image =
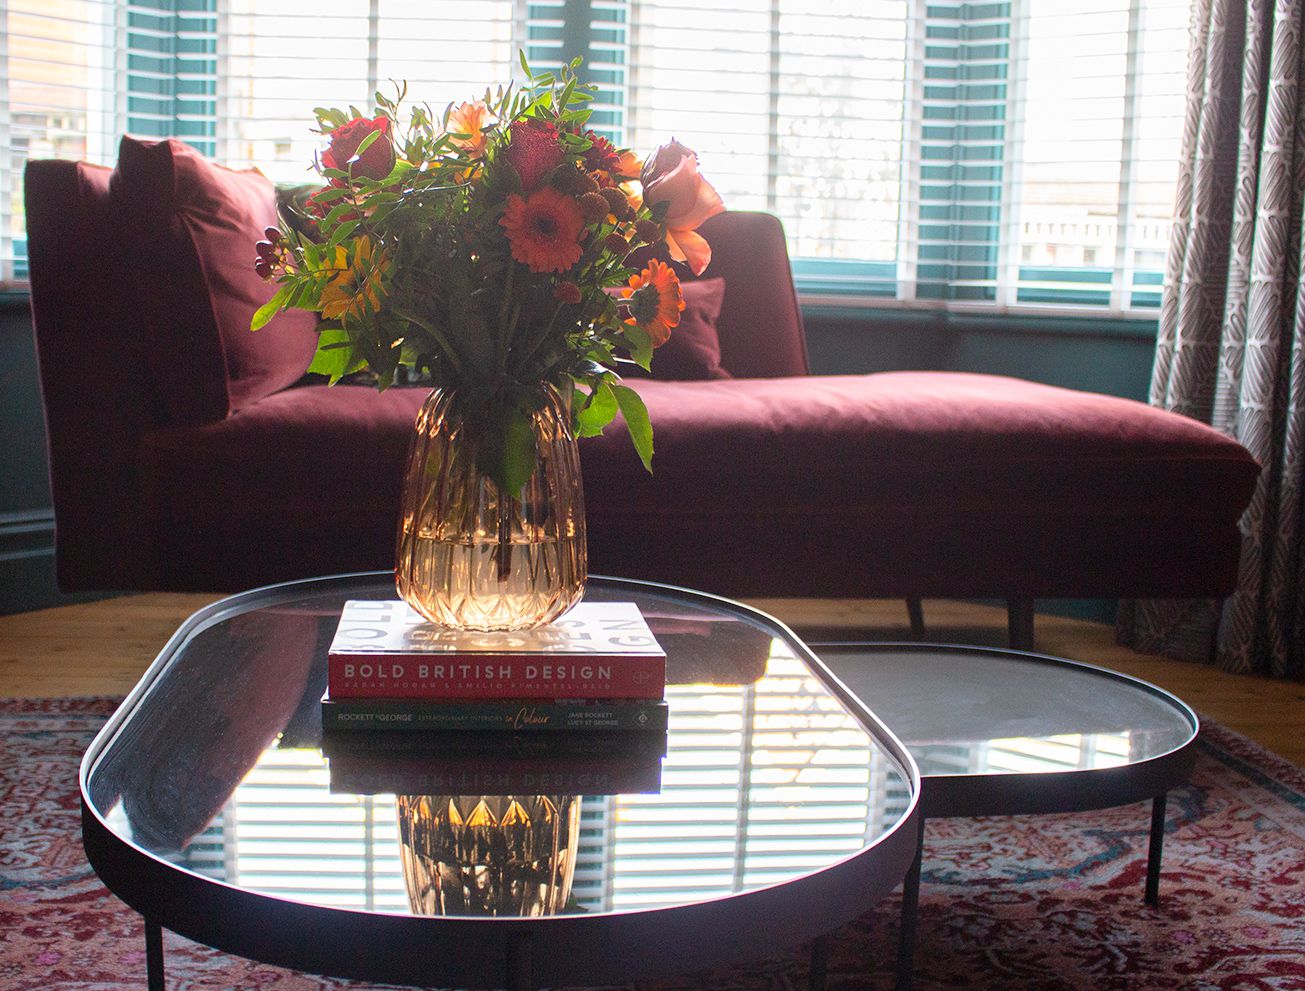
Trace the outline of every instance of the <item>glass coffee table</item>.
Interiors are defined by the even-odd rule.
[[[1177,697],[1143,681],[1094,666],[1033,653],[965,646],[878,643],[874,644],[821,644],[814,647],[833,673],[887,724],[914,756],[922,776],[921,837],[927,818],[1078,812],[1150,800],[1152,805],[1144,899],[1158,901],[1167,791],[1189,780],[1200,726],[1196,714]],[[919,861],[908,876],[904,891],[899,987],[909,986],[920,875]]]
[[[696,592],[616,579],[592,578],[587,598],[637,603],[668,656],[669,731],[662,737],[570,735],[566,744],[539,744],[540,735],[518,736],[500,752],[460,743],[414,752],[392,737],[322,738],[319,709],[326,678],[326,652],[345,599],[394,599],[391,575],[368,573],[277,585],[223,599],[184,623],[88,750],[81,768],[84,848],[108,888],[145,917],[149,987],[164,988],[162,929],[256,960],[323,975],[399,984],[512,988],[623,983],[764,958],[785,947],[813,940],[811,984],[823,984],[823,936],[864,912],[903,880],[915,859],[919,835],[919,776],[906,748],[783,625],[747,607]],[[443,844],[439,811],[453,808],[483,844]],[[456,897],[431,898],[432,881],[442,877]]]

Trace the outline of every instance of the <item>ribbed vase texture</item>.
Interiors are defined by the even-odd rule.
[[[533,417],[537,446],[537,467],[519,496],[505,492],[477,470],[476,453],[451,395],[436,389],[419,412],[404,485],[396,553],[396,584],[399,595],[431,622],[453,628],[477,631],[529,629],[552,621],[581,599],[587,577],[587,544],[578,446],[570,428],[570,414],[557,392],[549,388],[547,402]]]
[[[442,796],[396,796],[401,861],[411,911],[419,915],[534,916],[557,914],[565,909],[571,890],[578,847],[581,797],[577,796]]]

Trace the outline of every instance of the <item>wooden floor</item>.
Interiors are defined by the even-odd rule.
[[[32,697],[125,694],[186,616],[217,597],[208,595],[144,594],[0,617],[0,696]],[[1211,667],[1138,654],[1115,644],[1113,628],[1102,624],[1039,615],[1036,627],[1036,650],[1097,664],[1151,681],[1181,697],[1200,712],[1252,738],[1305,767],[1305,684],[1227,674]],[[911,639],[904,604],[890,601],[777,599],[752,602],[800,631],[812,630],[829,639]],[[1004,646],[1006,618],[1002,609],[946,600],[925,602],[927,640]]]

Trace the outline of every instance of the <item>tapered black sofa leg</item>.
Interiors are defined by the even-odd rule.
[[[924,638],[925,630],[922,601],[921,597],[907,597],[906,601],[911,633],[914,639]]]
[[[1012,598],[1007,600],[1008,612],[1008,635],[1010,648],[1020,650],[1034,650],[1034,628],[1035,604],[1033,598]]]

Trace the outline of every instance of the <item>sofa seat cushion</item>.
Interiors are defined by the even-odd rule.
[[[1241,446],[1199,423],[1134,402],[991,376],[945,373],[886,373],[877,375],[638,383],[655,425],[655,475],[644,473],[619,423],[581,444],[593,571],[690,585],[732,595],[1080,595],[1209,594],[1209,568],[1237,553],[1236,522],[1259,469]],[[163,569],[199,588],[223,588],[224,562],[260,557],[269,579],[390,566],[402,467],[423,390],[312,386],[279,392],[219,424],[158,430],[146,437],[144,459],[151,510],[173,524],[164,535]],[[229,480],[220,493],[205,490],[210,478]],[[1210,538],[1192,543],[1193,526]]]
[[[683,383],[638,383],[654,424],[654,476],[633,472],[636,459],[619,425],[582,446],[586,484],[619,492],[629,511],[675,514],[687,511],[734,512],[752,507],[775,511],[891,510],[1022,513],[1200,515],[1244,499],[1258,469],[1240,445],[1202,424],[1134,401],[991,375],[932,372],[896,372],[880,374]],[[669,493],[691,493],[690,504],[666,500]]]

